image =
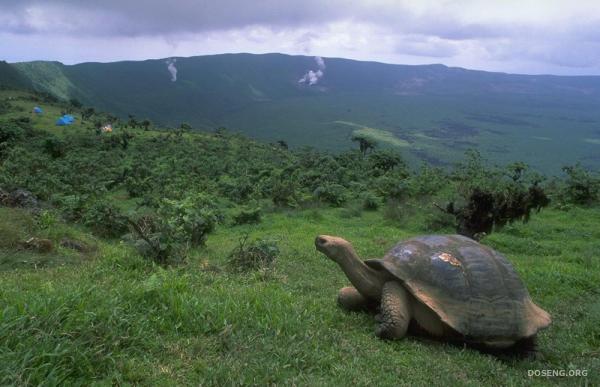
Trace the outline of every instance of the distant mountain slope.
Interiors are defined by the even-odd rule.
[[[33,87],[33,86],[29,79],[22,74],[15,66],[9,64],[5,61],[0,61],[0,86],[18,89],[27,89]]]
[[[342,149],[351,146],[350,135],[357,130],[384,140],[380,145],[401,147],[410,160],[425,159],[441,164],[455,161],[467,148],[476,148],[493,160],[500,162],[523,160],[546,172],[558,171],[560,166],[580,161],[589,166],[600,167],[600,77],[529,76],[467,70],[440,65],[410,66],[325,58],[322,78],[315,75],[320,68],[313,57],[280,55],[225,54],[176,59],[177,79],[173,82],[165,59],[134,62],[88,63],[67,66],[56,62],[17,63],[9,66],[39,89],[51,92],[62,98],[78,98],[83,102],[123,116],[133,114],[139,118],[148,118],[162,125],[178,125],[184,121],[207,131],[223,125],[264,140],[285,140],[292,146],[310,145],[331,149]],[[310,69],[319,82],[313,85],[298,82]],[[0,75],[10,69],[0,66]]]

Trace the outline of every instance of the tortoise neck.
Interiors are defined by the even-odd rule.
[[[379,272],[366,265],[350,247],[345,253],[341,260],[338,263],[354,287],[365,297],[374,300],[380,300],[382,289],[385,282],[384,276]]]

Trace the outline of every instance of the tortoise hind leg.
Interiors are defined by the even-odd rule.
[[[343,288],[339,291],[337,300],[339,305],[344,309],[350,311],[364,311],[370,309],[370,304],[369,300],[359,293],[357,289],[353,287],[349,286]]]
[[[381,301],[380,325],[376,330],[376,335],[381,338],[390,340],[403,338],[406,334],[412,315],[410,301],[408,293],[401,284],[395,281],[389,281],[384,284],[382,292]]]

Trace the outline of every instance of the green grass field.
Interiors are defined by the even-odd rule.
[[[361,257],[379,257],[398,241],[423,232],[414,226],[399,227],[376,212],[351,217],[342,209],[316,209],[266,215],[259,226],[220,227],[209,239],[207,247],[193,252],[187,263],[166,269],[146,262],[120,242],[96,242],[83,231],[58,222],[53,233],[39,228],[23,210],[0,209],[0,227],[22,233],[14,237],[43,236],[58,241],[64,234],[86,239],[100,248],[93,257],[75,255],[59,249],[49,263],[43,255],[9,249],[4,232],[0,280],[0,384],[61,384],[223,385],[273,384],[284,385],[537,385],[554,384],[597,385],[600,381],[600,315],[599,210],[574,208],[569,211],[545,210],[528,224],[511,226],[483,241],[506,254],[522,276],[536,302],[551,313],[555,322],[539,335],[539,360],[502,360],[472,350],[412,337],[396,342],[381,341],[372,334],[376,323],[370,315],[344,312],[335,303],[336,291],[348,283],[336,265],[314,250],[313,239],[318,233],[338,234],[353,242]],[[278,240],[282,251],[273,271],[236,274],[228,272],[225,260],[243,233]],[[529,377],[527,371],[547,369],[586,370],[587,378]]]
[[[63,223],[59,208],[47,207],[38,217],[23,209],[0,207],[0,385],[332,385],[412,386],[417,385],[600,385],[600,209],[570,206],[560,210],[552,207],[534,215],[529,223],[510,225],[482,241],[508,256],[526,283],[534,301],[553,315],[554,323],[538,337],[539,356],[535,360],[501,359],[472,350],[412,336],[392,343],[374,337],[375,321],[371,315],[345,312],[336,305],[337,290],[348,283],[339,267],[315,250],[313,242],[317,234],[339,235],[351,241],[362,258],[380,257],[400,240],[428,232],[430,212],[416,205],[404,216],[390,217],[387,208],[362,212],[353,197],[345,208],[330,208],[313,201],[310,208],[278,209],[265,199],[261,224],[234,226],[222,221],[203,247],[192,250],[183,264],[161,267],[141,257],[129,244],[118,239],[101,239],[79,224]],[[2,118],[31,117],[33,127],[62,137],[86,133],[99,142],[90,122],[60,128],[53,124],[62,111],[58,105],[44,104],[45,115],[35,117],[30,113],[35,103],[31,94],[0,90],[0,99],[10,98],[11,109]],[[231,272],[227,263],[230,254],[245,235],[278,242],[281,252],[272,270],[260,270],[243,274]],[[123,211],[133,210],[140,202],[120,186],[103,195]],[[22,243],[32,237],[50,239],[55,247],[47,254],[26,249]],[[528,373],[543,370],[585,371],[586,377],[535,377]],[[247,158],[244,148],[259,146],[232,136],[225,144]],[[206,134],[183,134],[184,138],[207,145],[218,140]],[[64,238],[81,242],[88,247],[83,253],[61,245]],[[164,138],[165,132],[137,130],[136,139]],[[356,127],[336,123],[341,131],[352,132]],[[425,134],[422,141],[438,141]]]

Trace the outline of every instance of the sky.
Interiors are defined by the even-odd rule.
[[[37,60],[56,60],[68,64],[95,61],[103,62],[241,52],[258,53],[280,52],[290,54],[346,58],[404,64],[427,64],[436,63],[473,69],[529,74],[600,75],[600,0],[301,0],[148,0],[144,1],[112,0],[0,0],[0,60],[11,62]]]

